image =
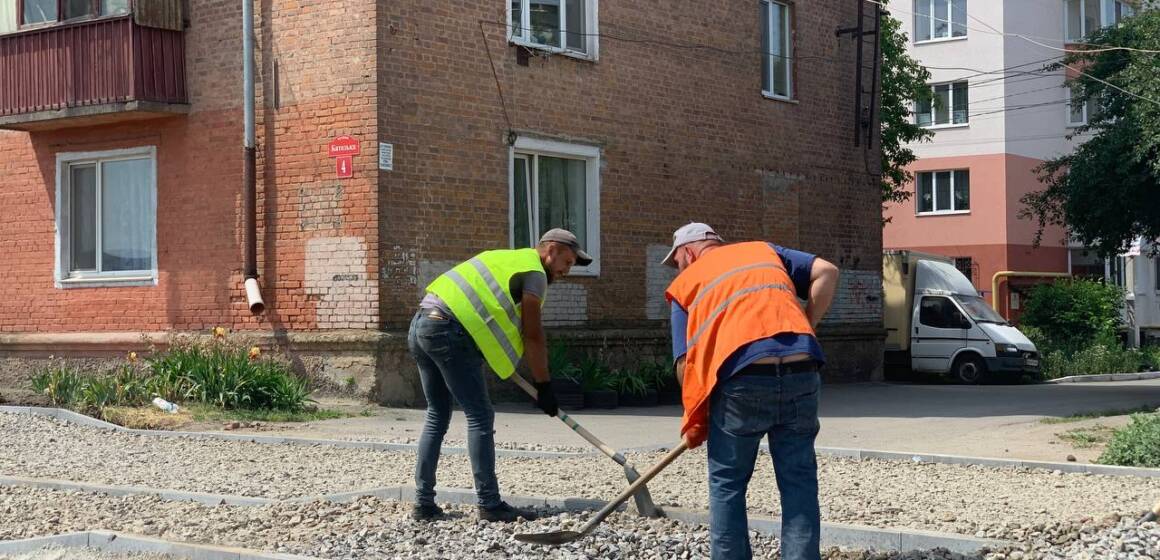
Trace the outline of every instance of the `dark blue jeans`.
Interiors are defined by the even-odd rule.
[[[750,559],[752,555],[749,539],[746,505],[746,491],[753,472],[761,440],[768,437],[782,507],[781,558],[785,560],[816,560],[820,558],[820,513],[818,499],[817,469],[814,443],[819,430],[818,407],[820,376],[815,372],[770,376],[743,375],[739,372],[715,388],[710,402],[708,439],[707,443],[710,493],[710,535],[713,559]]]
[[[500,504],[500,495],[495,470],[494,428],[494,412],[482,371],[483,358],[472,338],[456,320],[430,318],[425,311],[420,311],[412,321],[408,338],[409,349],[417,363],[427,406],[426,418],[417,453],[416,478],[416,503],[421,504],[434,504],[437,468],[442,442],[448,428],[452,412],[452,398],[460,404],[467,419],[467,439],[469,456],[473,472],[478,505],[489,509]]]

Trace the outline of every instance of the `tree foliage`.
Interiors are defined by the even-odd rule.
[[[928,140],[934,133],[913,123],[911,108],[913,101],[931,99],[930,73],[907,53],[908,36],[902,31],[902,22],[883,10],[881,16],[881,47],[882,51],[880,120],[881,126],[882,172],[881,184],[884,203],[900,203],[908,200],[912,193],[905,189],[913,180],[912,174],[906,172],[906,167],[917,159],[914,153],[906,144]]]
[[[1121,24],[1098,30],[1084,40],[1086,52],[1071,53],[1048,69],[1082,70],[1068,83],[1084,100],[1093,99],[1099,107],[1073,135],[1088,139],[1071,152],[1046,162],[1036,170],[1045,188],[1023,196],[1020,217],[1038,221],[1036,244],[1040,242],[1046,225],[1062,226],[1081,242],[1105,256],[1120,253],[1137,238],[1155,239],[1160,236],[1160,70],[1160,53],[1119,50],[1098,51],[1102,48],[1117,46],[1160,51],[1160,10],[1150,9],[1125,19]]]

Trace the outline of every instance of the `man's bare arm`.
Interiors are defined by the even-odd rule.
[[[816,257],[811,268],[810,289],[805,311],[812,327],[816,329],[820,322],[831,307],[838,284],[839,274],[839,269],[831,263]]]
[[[521,300],[522,322],[522,330],[526,359],[530,367],[533,378],[536,382],[550,382],[550,374],[548,370],[546,339],[541,319],[541,302],[539,298],[533,295],[524,293]]]

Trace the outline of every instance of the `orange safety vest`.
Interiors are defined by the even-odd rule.
[[[777,252],[767,242],[747,242],[721,246],[704,254],[676,278],[665,293],[669,303],[676,301],[689,313],[686,335],[687,347],[683,385],[683,402],[685,411],[681,431],[683,435],[692,425],[707,425],[709,397],[716,383],[719,369],[730,356],[749,343],[785,333],[815,335],[814,331],[797,298],[793,283]]]

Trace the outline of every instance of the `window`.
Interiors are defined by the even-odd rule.
[[[588,267],[574,267],[573,274],[594,275],[599,274],[599,183],[600,149],[595,147],[522,137],[516,141],[511,153],[511,190],[512,247],[533,247],[543,233],[553,228],[564,228],[575,233],[581,244],[594,260]]]
[[[917,189],[918,193],[917,214],[939,214],[964,213],[970,210],[969,170],[950,171],[922,172],[917,174]]]
[[[514,43],[559,52],[576,54],[588,58],[595,58],[597,29],[596,22],[597,0],[511,0],[509,6],[509,38]]]
[[[129,0],[17,0],[20,4],[21,10],[20,25],[36,25],[82,18],[117,15],[129,13]],[[0,32],[5,31],[3,26],[4,8],[0,6]]]
[[[921,301],[919,321],[922,325],[934,328],[955,329],[970,328],[962,314],[949,298],[937,296],[924,296]]]
[[[792,77],[793,73],[792,56],[792,20],[789,6],[780,2],[762,1],[761,5],[763,53],[767,53],[762,60],[763,93],[767,96],[784,99],[792,98]]]
[[[957,257],[953,259],[955,267],[969,280],[974,284],[974,278],[973,261],[971,257]]]
[[[1117,0],[1064,0],[1064,18],[1065,36],[1068,41],[1081,41],[1098,28],[1118,24],[1125,18],[1133,15],[1134,9],[1130,4]]]
[[[147,148],[89,153],[58,153],[57,228],[57,273],[58,285],[132,282],[152,284],[156,277],[155,148]]]
[[[1160,255],[1151,258],[1154,266],[1153,275],[1154,273],[1154,287],[1157,292],[1160,292]]]
[[[1107,281],[1121,288],[1126,288],[1126,283],[1125,273],[1126,265],[1126,258],[1122,256],[1112,258],[1108,259],[1108,266]]]
[[[965,37],[967,33],[966,21],[967,17],[967,0],[915,0],[914,5],[915,24],[914,37],[916,43],[941,39]]]
[[[927,127],[955,126],[969,124],[968,101],[968,84],[965,80],[960,82],[937,84],[932,86],[933,98],[928,100],[921,100],[916,103],[916,125]]]
[[[1092,98],[1081,100],[1081,91],[1077,86],[1070,88],[1070,100],[1068,104],[1068,126],[1077,127],[1085,125],[1089,123],[1090,119],[1099,114],[1101,107],[1098,99]]]

